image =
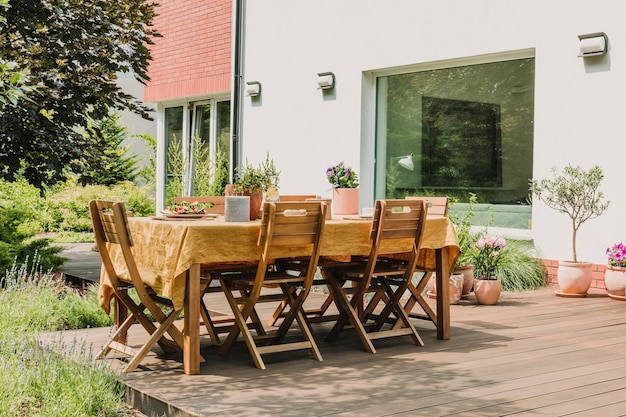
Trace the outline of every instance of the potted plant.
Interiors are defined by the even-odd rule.
[[[474,270],[474,292],[478,303],[491,305],[497,303],[501,293],[501,280],[497,273],[504,250],[507,244],[505,239],[492,235],[487,234],[479,238],[472,246],[470,252],[470,257]]]
[[[326,172],[327,179],[333,189],[333,210],[334,214],[358,214],[359,208],[359,196],[358,189],[359,183],[357,174],[350,166],[346,166],[343,161],[336,165],[328,168]]]
[[[234,183],[226,187],[226,195],[245,195],[250,196],[250,220],[257,218],[259,214],[263,200],[264,193],[270,190],[276,190],[276,194],[277,192],[280,172],[276,168],[274,163],[268,153],[264,162],[255,167],[246,160],[245,164],[241,168],[236,169],[235,179]]]
[[[561,213],[567,214],[571,220],[572,228],[572,260],[560,261],[557,273],[557,278],[560,289],[556,294],[562,296],[585,296],[590,286],[592,279],[591,262],[578,262],[576,247],[577,233],[581,225],[588,220],[598,217],[608,208],[609,202],[603,200],[603,193],[598,189],[604,176],[602,169],[598,166],[594,166],[588,170],[570,164],[565,167],[561,173],[557,172],[556,167],[552,167],[553,179],[530,180],[530,191],[549,207]]]
[[[453,274],[462,274],[464,278],[461,299],[467,299],[472,289],[474,280],[474,275],[473,266],[471,262],[470,255],[472,244],[478,240],[480,234],[472,232],[471,227],[472,227],[470,219],[474,216],[473,207],[477,200],[476,194],[470,193],[468,208],[466,212],[461,216],[455,214],[449,216],[455,230],[460,251],[454,265]]]
[[[620,300],[626,300],[626,247],[623,243],[619,243],[607,248],[606,253],[608,257],[608,264],[605,273],[605,284],[609,297]]]

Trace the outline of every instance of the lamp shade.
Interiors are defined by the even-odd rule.
[[[580,44],[579,46],[580,52],[579,57],[587,57],[592,56],[603,55],[607,53],[608,45],[608,39],[607,35],[603,32],[597,32],[599,33],[594,33],[582,35],[578,36]]]
[[[412,154],[402,157],[398,160],[398,164],[402,167],[410,171],[414,171],[414,164],[412,158]]]

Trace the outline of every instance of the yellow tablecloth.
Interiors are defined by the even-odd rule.
[[[171,298],[176,308],[183,308],[185,293],[185,273],[193,263],[221,263],[237,261],[254,261],[258,259],[261,250],[256,245],[261,221],[237,223],[225,222],[222,216],[214,220],[169,221],[146,218],[128,218],[134,244],[133,252],[144,281],[158,293]],[[321,256],[367,255],[372,243],[369,238],[370,222],[360,220],[335,219],[327,221],[322,241]],[[459,248],[452,224],[448,218],[429,218],[426,222],[418,261],[419,265],[429,269],[435,270],[435,249],[448,248],[450,269],[459,253]],[[99,300],[101,306],[108,312],[112,294],[112,290],[107,276],[103,274],[101,281]],[[380,252],[387,254],[407,252],[410,248],[410,240],[383,245]],[[128,277],[121,252],[112,248],[111,255],[116,269],[121,278]],[[295,247],[273,255],[277,257],[288,257],[301,255]]]

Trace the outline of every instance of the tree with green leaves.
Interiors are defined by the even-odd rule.
[[[138,175],[138,156],[134,154],[127,154],[131,145],[123,146],[123,142],[128,138],[127,129],[119,124],[120,117],[119,113],[113,113],[104,119],[90,124],[85,134],[92,142],[90,148],[84,152],[76,163],[80,165],[81,172],[78,176],[78,182],[82,185],[113,185],[125,181],[135,181]]]
[[[0,34],[0,63],[12,62],[20,69],[29,68],[29,77],[23,86],[38,86],[31,100],[21,100],[15,105],[0,102],[0,176],[12,181],[19,172],[31,183],[41,188],[64,179],[68,165],[72,171],[81,171],[81,165],[72,163],[94,143],[80,131],[87,129],[90,120],[104,120],[112,110],[130,110],[149,119],[149,108],[120,88],[116,82],[118,72],[132,72],[140,82],[148,81],[147,68],[151,56],[148,48],[158,34],[152,27],[156,4],[142,0],[13,0],[3,14],[5,21]]]
[[[24,84],[28,80],[29,72],[29,68],[18,68],[18,64],[13,61],[7,61],[0,56],[0,106],[10,105],[14,106],[18,104],[19,100],[28,99],[28,95],[37,87],[33,85],[27,86]],[[0,0],[0,29],[5,25],[6,20],[4,16],[5,11],[10,7],[9,0]]]
[[[578,262],[576,249],[577,233],[581,225],[588,220],[599,217],[609,207],[609,201],[605,201],[603,192],[598,189],[604,177],[603,169],[596,165],[587,170],[580,166],[569,164],[559,172],[555,166],[551,170],[553,177],[539,180],[529,180],[530,192],[549,207],[561,213],[567,214],[570,219],[572,228],[572,248],[573,262]]]

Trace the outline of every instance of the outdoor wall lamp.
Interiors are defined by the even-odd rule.
[[[413,154],[413,153],[408,154],[410,155],[403,156],[398,160],[398,164],[402,167],[410,171],[414,171]]]
[[[323,73],[318,73],[318,78],[317,82],[318,84],[320,89],[325,90],[334,88],[335,84],[335,77],[334,73],[330,72],[321,72]]]
[[[603,32],[598,32],[596,33],[586,34],[582,35],[578,35],[579,41],[580,52],[579,57],[588,57],[592,56],[605,55],[607,52],[608,43],[608,39],[607,35]]]
[[[246,93],[251,97],[256,97],[260,96],[261,92],[261,83],[257,81],[249,81],[251,82],[247,82]]]

